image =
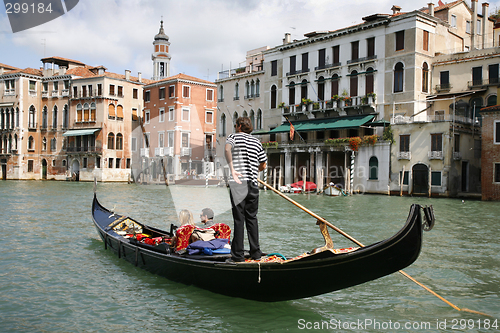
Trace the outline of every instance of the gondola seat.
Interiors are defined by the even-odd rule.
[[[196,227],[192,225],[185,225],[181,227],[179,227],[176,231],[176,239],[175,244],[171,244],[175,246],[175,250],[178,251],[185,249],[189,244],[191,235]]]
[[[216,234],[216,238],[219,238],[226,239],[230,240],[231,234],[231,229],[227,224],[221,223],[217,223],[210,227],[211,228],[215,230]]]

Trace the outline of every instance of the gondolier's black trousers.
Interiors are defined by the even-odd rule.
[[[231,248],[232,257],[234,261],[244,261],[244,226],[246,226],[250,249],[250,255],[252,259],[258,259],[261,257],[261,253],[259,243],[258,222],[257,218],[258,208],[259,190],[257,186],[251,182],[247,182],[243,181],[241,185],[234,182],[230,182],[230,194],[234,224],[233,236]]]

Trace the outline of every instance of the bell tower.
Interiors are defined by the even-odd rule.
[[[170,61],[171,57],[169,53],[169,45],[170,47],[169,37],[165,33],[163,26],[163,20],[161,20],[159,32],[154,38],[153,44],[154,46],[154,50],[152,54],[153,66],[153,80],[160,80],[166,78],[170,76]]]

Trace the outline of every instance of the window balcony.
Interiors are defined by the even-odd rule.
[[[185,147],[181,147],[181,156],[191,156],[192,152],[192,149],[190,148]]]
[[[348,64],[360,63],[370,61],[377,59],[377,55],[373,55],[371,56],[363,57],[355,59],[348,60],[347,63]]]
[[[428,158],[432,160],[432,159],[443,160],[443,152],[441,151],[429,151],[428,154]]]
[[[102,153],[102,147],[88,146],[78,147],[70,146],[65,149],[67,153]]]
[[[58,90],[53,90],[51,94],[52,99],[53,98],[57,98],[59,94]]]
[[[49,94],[47,91],[42,91],[41,95],[42,93],[42,98],[48,98]]]
[[[340,67],[341,66],[341,62],[337,62],[339,63],[325,64],[322,65],[315,67],[316,72],[318,70],[322,70],[336,67]]]
[[[14,96],[15,94],[15,89],[6,89],[4,92],[4,96]]]
[[[410,160],[411,158],[411,152],[407,151],[401,151],[397,153],[397,156],[398,160],[404,159],[406,160]]]
[[[66,97],[70,96],[69,89],[63,89],[61,92],[61,96]]]
[[[140,148],[140,156],[143,157],[147,157],[151,156],[149,154],[149,148]]]
[[[298,75],[299,74],[307,73],[311,70],[309,68],[305,69],[297,70],[286,73],[286,76]]]
[[[435,88],[435,90],[439,92],[444,91],[450,91],[452,87],[453,86],[449,83],[445,83],[445,84],[436,85]]]
[[[164,156],[173,156],[174,154],[174,148],[172,147],[165,147],[163,148]]]
[[[462,155],[461,152],[453,152],[453,160],[460,160],[462,159]]]

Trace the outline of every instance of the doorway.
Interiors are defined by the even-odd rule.
[[[42,161],[42,179],[45,180],[47,179],[47,162],[44,158]]]
[[[468,180],[469,162],[467,161],[462,161],[461,180],[461,192],[468,192]]]
[[[424,164],[420,163],[413,166],[412,172],[413,184],[413,189],[412,194],[417,195],[428,195],[429,186],[429,172],[428,167]]]
[[[79,177],[80,165],[78,160],[74,160],[72,164],[71,171],[71,180],[75,181],[79,181]]]
[[[2,169],[2,180],[6,180],[7,178],[7,165],[5,164],[3,164],[1,165]]]

